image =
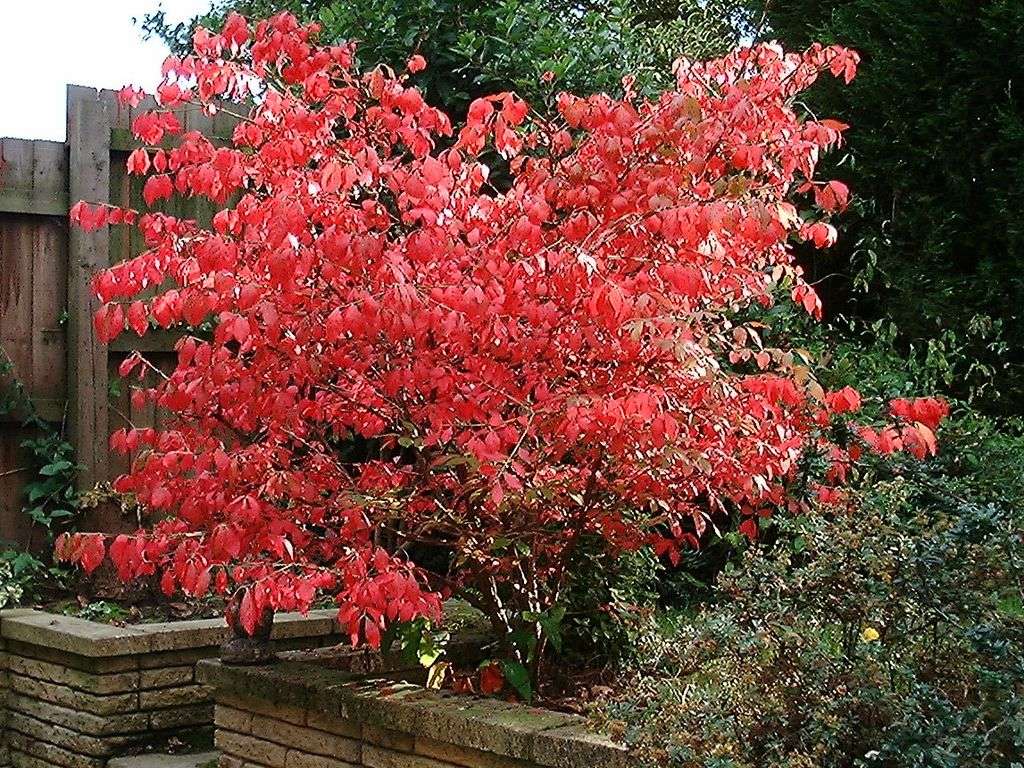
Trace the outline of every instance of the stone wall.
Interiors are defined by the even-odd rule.
[[[0,768],[104,768],[108,759],[172,737],[195,742],[208,741],[213,725],[213,706],[209,688],[196,680],[196,661],[217,655],[219,644],[229,635],[222,619],[175,622],[118,627],[30,610],[0,611]],[[274,644],[281,650],[329,645],[339,642],[333,610],[311,612],[306,618],[296,614],[279,615],[274,624]]]
[[[299,654],[288,660],[264,667],[230,667],[211,660],[199,663],[199,679],[213,688],[216,701],[216,746],[221,752],[220,768],[507,768],[620,768],[629,765],[625,751],[609,740],[588,730],[584,718],[490,698],[460,696],[401,681],[402,670],[380,671],[374,676],[326,667],[321,659]]]

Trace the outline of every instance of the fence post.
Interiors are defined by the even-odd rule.
[[[81,468],[78,477],[79,489],[86,489],[107,478],[108,442],[108,376],[106,347],[97,340],[92,318],[100,304],[90,289],[91,278],[98,270],[109,265],[109,238],[106,226],[89,233],[73,226],[69,230],[67,283],[68,289],[68,410],[71,441],[76,449],[76,458]],[[108,106],[100,93],[91,88],[69,85],[67,91],[67,139],[69,150],[69,198],[72,204],[78,201],[108,202],[110,198],[110,152],[111,118]]]

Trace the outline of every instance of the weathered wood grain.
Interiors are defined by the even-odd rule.
[[[65,430],[82,468],[78,483],[84,490],[126,471],[137,456],[113,457],[108,448],[109,431],[126,425],[159,426],[165,416],[148,404],[136,410],[129,400],[129,382],[117,382],[117,367],[127,354],[138,351],[167,373],[174,368],[173,346],[181,331],[159,331],[140,338],[129,332],[107,347],[97,342],[91,319],[99,304],[89,287],[95,271],[139,253],[145,247],[136,228],[112,227],[89,233],[68,226],[68,207],[79,200],[110,203],[145,210],[141,194],[142,180],[128,175],[124,167],[128,151],[140,145],[131,135],[131,124],[138,115],[156,106],[151,98],[136,107],[119,105],[115,91],[67,86],[68,130],[66,142],[0,138],[0,356],[13,364],[15,376],[31,402],[31,409],[0,415],[0,542],[42,543],[40,532],[30,530],[27,517],[21,512],[29,458],[21,443],[40,434],[21,425],[29,411]],[[221,112],[211,117],[191,105],[180,115],[184,129],[201,131],[219,146],[228,144],[237,118]],[[157,204],[158,210],[208,223],[215,207],[204,199],[175,199]],[[82,525],[113,530],[135,522],[122,520],[118,509],[92,510]],[[169,137],[168,147],[177,143],[178,137]],[[0,377],[0,387],[11,382]]]
[[[68,321],[70,362],[68,372],[69,414],[70,433],[80,467],[79,487],[88,488],[107,478],[108,438],[107,391],[108,379],[106,347],[97,340],[92,318],[100,304],[90,289],[91,278],[99,270],[109,265],[109,235],[106,227],[89,232],[73,227],[69,233],[68,268]],[[111,111],[102,94],[92,89],[73,86],[68,89],[69,192],[72,200],[103,202],[110,200],[110,133]]]

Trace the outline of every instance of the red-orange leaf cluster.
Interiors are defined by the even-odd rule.
[[[99,336],[213,322],[213,333],[188,335],[177,346],[177,366],[166,378],[140,358],[127,361],[121,372],[142,377],[134,396],[174,415],[162,429],[119,429],[110,444],[139,456],[115,488],[134,495],[154,516],[149,528],[115,538],[108,551],[123,578],[159,573],[166,592],[237,592],[241,622],[250,630],[266,609],[307,609],[318,593],[333,593],[353,640],[376,645],[389,623],[438,614],[441,595],[461,591],[511,631],[524,611],[542,612],[558,600],[570,578],[573,553],[583,539],[601,542],[610,554],[649,545],[674,560],[718,514],[742,515],[742,532],[756,537],[758,517],[805,503],[791,488],[806,453],[836,451],[837,474],[852,455],[822,437],[831,417],[857,411],[861,397],[851,389],[826,395],[792,351],[765,348],[756,327],[733,320],[743,308],[792,299],[817,316],[821,303],[792,260],[790,242],[803,237],[824,248],[836,239],[827,213],[847,205],[846,186],[814,178],[818,156],[840,143],[843,124],[800,118],[791,103],[824,71],[852,78],[857,54],[834,46],[789,55],[772,46],[745,48],[708,63],[678,62],[676,87],[651,101],[561,94],[555,119],[539,117],[511,92],[477,100],[459,131],[402,78],[382,67],[363,74],[354,70],[352,46],[316,46],[315,31],[285,13],[252,26],[233,14],[220,34],[197,30],[194,56],[168,60],[156,110],[135,120],[134,133],[148,146],[129,156],[129,172],[144,176],[147,205],[173,195],[206,197],[223,206],[210,226],[153,211],[137,217],[147,250],[97,276]],[[211,112],[228,105],[241,115],[231,146],[218,148],[196,131],[182,134],[172,149],[153,147],[183,129],[169,109],[186,102]],[[918,453],[935,450],[920,428],[935,426],[935,406],[894,406],[901,444]],[[418,545],[452,553],[449,572],[427,576],[405,553]],[[92,568],[104,546],[96,537],[62,539],[60,553]],[[789,197],[812,190],[822,211],[806,221]],[[499,185],[481,158],[494,148],[508,161]],[[114,220],[82,204],[74,215],[87,228]],[[865,435],[883,452],[895,440]],[[407,69],[417,73],[426,63],[413,55]]]

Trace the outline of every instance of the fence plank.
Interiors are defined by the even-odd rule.
[[[70,432],[81,470],[78,477],[79,487],[85,489],[107,479],[108,387],[106,347],[96,339],[92,318],[100,304],[90,289],[92,275],[109,264],[109,237],[106,227],[89,233],[73,226],[69,233],[68,264],[68,290],[69,372],[68,383]],[[68,106],[69,192],[71,200],[108,201],[110,193],[110,115],[107,98],[91,88],[68,86]]]
[[[44,220],[37,223],[33,234],[32,273],[32,309],[31,332],[33,354],[32,397],[39,412],[41,402],[61,403],[59,421],[64,422],[63,404],[66,400],[67,348],[63,318],[67,305],[67,234],[65,224],[53,220]],[[54,414],[39,414],[52,420]]]
[[[60,195],[67,196],[67,169],[68,153],[66,143],[40,140],[32,142],[33,148],[32,186],[35,193],[41,195]]]
[[[27,470],[30,463],[29,452],[20,444],[26,440],[36,436],[34,432],[15,425],[4,425],[0,430],[0,491],[0,544],[13,543],[19,546],[25,546],[30,543],[31,533],[26,516],[22,510],[23,504],[23,489],[30,476]]]
[[[33,142],[28,140],[4,138],[0,142],[0,182],[4,189],[12,189],[21,190],[26,192],[31,191],[33,185],[32,170]]]
[[[43,537],[23,513],[25,484],[32,480],[30,452],[22,446],[23,441],[41,436],[37,430],[20,424],[31,411],[47,420],[61,421],[65,406],[65,341],[60,319],[66,308],[65,294],[67,190],[67,149],[63,142],[33,141],[0,139],[0,285],[0,342],[13,361],[17,378],[31,401],[31,410],[19,406],[14,412],[0,414],[0,540],[20,546],[42,545]]]
[[[64,216],[67,212],[67,190],[65,185],[66,163],[64,144],[52,142],[4,138],[0,140],[0,212],[56,216]]]
[[[33,371],[31,336],[25,330],[31,327],[32,313],[32,245],[34,225],[32,218],[24,215],[3,214],[0,220],[0,346],[3,356],[13,367],[13,375],[31,392]]]

